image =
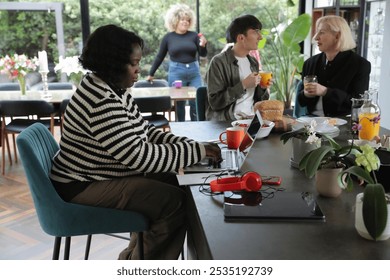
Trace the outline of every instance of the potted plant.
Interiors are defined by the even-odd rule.
[[[312,120],[310,124],[304,124],[301,128],[284,133],[280,136],[280,140],[285,144],[291,139],[292,145],[292,156],[290,160],[291,166],[298,168],[300,160],[302,159],[304,155],[313,150],[321,146],[321,139],[322,135],[315,131],[317,124],[315,120]]]
[[[274,97],[276,99],[284,102],[286,109],[290,108],[292,99],[295,94],[297,81],[301,79],[299,74],[302,70],[304,60],[304,56],[301,52],[300,43],[305,40],[309,33],[311,26],[311,16],[308,14],[302,14],[289,23],[283,31],[279,31],[275,24],[271,32],[264,30],[263,35],[267,38],[265,46],[270,48],[270,51],[264,51],[262,57],[265,68],[273,73],[273,84],[271,88],[271,93]]]
[[[356,198],[355,219],[355,228],[362,237],[375,240],[387,240],[390,236],[390,223],[388,223],[388,215],[390,204],[390,197],[385,193],[383,185],[378,182],[375,171],[379,169],[380,165],[379,157],[376,154],[374,148],[367,144],[359,148],[359,150],[356,154],[355,164],[339,174],[338,179],[339,186],[348,190],[352,190],[354,183],[351,176],[354,175],[363,180],[367,183],[363,193],[359,193]]]
[[[341,146],[333,139],[324,134],[323,137],[329,141],[329,145],[323,145],[309,152],[303,157],[299,163],[299,169],[304,171],[307,177],[311,178],[316,174],[316,187],[319,194],[328,197],[336,197],[340,195],[342,191],[338,184],[337,177],[342,170],[352,165],[353,165],[353,160],[350,156],[357,152],[358,147],[354,145]]]

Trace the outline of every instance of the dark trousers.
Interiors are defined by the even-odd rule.
[[[150,219],[150,229],[144,233],[144,245],[145,259],[164,260],[162,259],[171,260],[178,259],[182,249],[186,232],[186,193],[177,185],[176,175],[172,173],[165,173],[163,174],[152,174],[145,176],[133,176],[114,180],[93,182],[82,192],[73,198],[70,202],[81,204],[135,211],[142,213]],[[128,247],[120,253],[119,259],[139,259],[136,246],[137,236],[133,233]]]

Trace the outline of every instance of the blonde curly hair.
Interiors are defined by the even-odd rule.
[[[190,22],[190,28],[192,28],[194,24],[195,18],[195,16],[193,12],[188,5],[182,4],[175,4],[170,7],[165,16],[165,27],[170,31],[175,31],[179,21],[180,21],[180,18],[187,17],[189,18]]]

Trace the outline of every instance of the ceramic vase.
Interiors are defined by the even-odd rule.
[[[357,231],[360,236],[366,239],[373,240],[373,239],[368,232],[364,223],[363,216],[363,193],[359,193],[356,197],[355,218],[355,227]],[[389,239],[390,235],[390,204],[387,204],[387,208],[388,214],[387,219],[387,223],[386,227],[383,232],[376,241],[381,241]]]
[[[298,168],[299,167],[299,163],[305,154],[319,147],[315,144],[305,143],[305,140],[298,138],[294,137],[290,140],[292,140],[292,146],[293,144],[292,151],[292,157],[290,161],[292,167]]]
[[[344,169],[342,168],[325,168],[317,170],[315,179],[315,183],[317,191],[319,194],[325,197],[329,197],[333,198],[337,197],[341,194],[342,190],[338,184],[337,179],[338,174]]]

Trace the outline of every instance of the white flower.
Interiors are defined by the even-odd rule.
[[[61,55],[59,58],[59,63],[57,64],[56,65],[54,69],[56,72],[61,71],[62,73],[66,73],[67,76],[69,76],[73,73],[79,73],[86,74],[87,72],[80,64],[78,60],[78,56],[75,56],[63,58]]]
[[[309,127],[308,125],[306,128],[307,128],[307,134],[308,136],[306,141],[304,142],[307,143],[312,144],[316,144],[318,147],[321,141],[319,137],[317,137],[315,129],[317,125],[316,121],[314,120],[312,120]]]

